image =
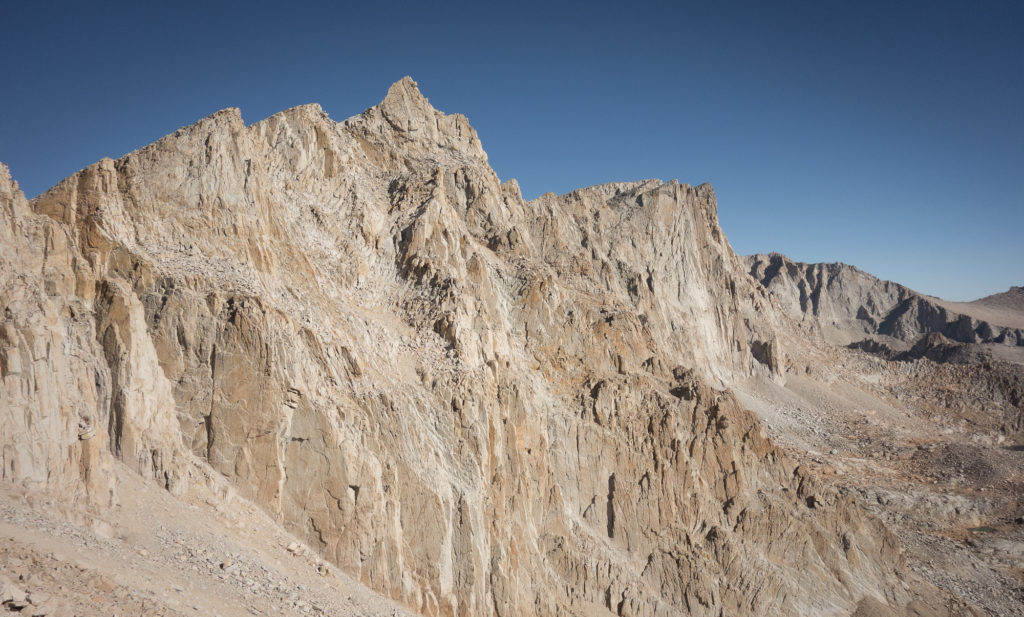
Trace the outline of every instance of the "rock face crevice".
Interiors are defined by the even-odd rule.
[[[500,182],[466,118],[437,112],[408,77],[392,86],[382,104],[336,124],[316,105],[296,107],[246,127],[236,109],[220,112],[116,161],[104,159],[27,204],[2,169],[2,266],[3,467],[5,481],[35,484],[101,504],[117,497],[103,470],[115,457],[173,491],[185,491],[201,469],[212,469],[346,572],[426,615],[680,614],[849,615],[864,597],[901,607],[910,597],[896,540],[883,526],[784,456],[726,388],[733,379],[783,379],[786,361],[777,330],[783,319],[764,289],[752,280],[720,230],[712,187],[656,181],[607,184],[525,202],[514,181]]]

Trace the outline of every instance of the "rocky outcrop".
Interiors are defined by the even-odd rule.
[[[140,301],[122,281],[102,275],[105,265],[97,263],[81,250],[91,245],[75,228],[33,212],[5,166],[0,165],[0,304],[4,309],[0,328],[0,348],[2,473],[4,480],[31,488],[50,489],[74,500],[104,508],[117,502],[110,468],[113,453],[145,477],[156,478],[175,493],[185,489],[188,471],[181,459],[184,453],[175,418],[175,405],[170,386],[160,369]]]
[[[958,343],[993,343],[1014,346],[1024,346],[1024,330],[1002,326],[949,309],[946,304],[892,282],[880,280],[852,266],[844,264],[809,264],[794,262],[779,254],[746,256],[744,260],[751,276],[769,290],[789,316],[819,331],[831,342],[839,344],[852,344],[869,351],[897,341],[913,345],[926,334],[937,333]],[[871,340],[876,335],[887,337],[888,341]]]
[[[782,318],[764,290],[750,279],[719,228],[712,188],[649,181],[603,185],[525,203],[514,181],[500,182],[465,117],[436,112],[408,78],[394,84],[381,104],[338,124],[315,105],[296,107],[246,127],[236,109],[220,112],[116,161],[104,159],[27,204],[11,183],[3,184],[3,478],[109,501],[102,466],[116,457],[175,492],[185,490],[196,469],[212,469],[345,571],[425,615],[679,614],[848,615],[868,601],[900,608],[914,597],[894,536],[785,456],[725,388],[736,378],[782,379],[786,364]]]

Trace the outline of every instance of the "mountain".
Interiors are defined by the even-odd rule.
[[[755,391],[781,397],[836,352],[805,338],[788,317],[786,298],[774,299],[733,251],[719,226],[713,189],[657,180],[607,184],[525,202],[514,180],[500,182],[467,119],[434,110],[409,77],[392,86],[381,103],[344,122],[334,122],[316,105],[298,106],[246,127],[238,110],[226,109],[117,160],[103,159],[29,202],[0,167],[0,349],[3,482],[28,503],[43,495],[86,533],[162,511],[154,552],[200,536],[162,532],[178,518],[210,530],[244,511],[243,528],[265,530],[231,551],[259,581],[284,568],[268,538],[294,534],[288,553],[305,555],[320,569],[333,567],[420,615],[943,615],[967,604],[908,570],[898,537],[826,471],[778,445],[746,403]],[[319,581],[253,600],[253,587],[218,586],[233,566],[203,560],[205,598],[220,603],[224,615],[263,611],[304,615]],[[130,553],[137,535],[112,533],[99,544]],[[917,301],[895,287],[876,301],[880,312],[894,298]],[[146,585],[123,572],[112,588]],[[185,563],[206,552],[199,544],[178,554]],[[171,613],[177,606],[158,594],[150,605]],[[861,318],[835,306],[831,314],[857,325]],[[370,610],[395,611],[383,600]]]
[[[997,325],[1011,328],[1024,329],[1024,287],[1013,286],[1009,290],[969,302],[950,302],[941,300],[937,302],[950,310],[960,312],[981,320],[985,320]]]
[[[820,333],[832,343],[850,345],[891,356],[916,349],[915,353],[924,353],[944,338],[955,343],[985,346],[973,348],[978,353],[1024,359],[1024,330],[1019,327],[1022,317],[1022,293],[1013,291],[969,303],[950,303],[918,293],[904,286],[877,278],[845,263],[809,264],[792,261],[780,254],[747,256],[744,260],[751,276],[772,293],[789,316]],[[925,338],[930,333],[938,333],[942,338]],[[963,357],[962,346],[954,345],[960,351]]]

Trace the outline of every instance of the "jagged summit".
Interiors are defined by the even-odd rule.
[[[410,77],[406,76],[390,86],[385,97],[379,106],[388,118],[397,123],[406,125],[401,130],[412,131],[419,130],[425,122],[434,121],[434,117],[437,112],[430,104],[428,100],[420,91],[416,82]]]
[[[773,268],[779,268],[784,267],[788,269],[797,268],[807,263],[793,260],[786,255],[776,251],[772,251],[764,254],[757,254],[744,256],[745,260],[752,263],[770,263]],[[812,265],[814,265],[838,271],[843,270],[848,270],[853,272],[864,273],[864,271],[854,265],[839,261],[832,262],[819,262]],[[884,283],[899,284],[889,280],[878,279]]]
[[[300,118],[304,118],[314,120],[328,120],[329,116],[327,112],[323,110],[320,104],[315,102],[295,106],[276,113],[262,120],[252,123],[254,125],[268,122],[275,118],[283,117]]]
[[[9,167],[1,161],[0,164],[0,197],[8,199],[12,199],[14,194],[21,192],[17,182],[18,181],[13,180]]]
[[[766,255],[752,255],[744,258],[751,275],[771,292],[790,316],[821,331],[827,339],[840,344],[866,344],[871,337],[882,336],[888,346],[904,351],[930,332],[939,333],[956,342],[970,344],[992,343],[1013,347],[1024,347],[1024,330],[1016,326],[1024,324],[1024,307],[998,311],[994,305],[1014,305],[1009,296],[994,296],[971,303],[951,303],[927,296],[896,283],[879,279],[853,266],[841,263],[809,264],[793,261],[778,253]],[[874,344],[867,344],[868,348],[879,349]]]
[[[123,165],[125,161],[163,149],[175,149],[179,144],[191,141],[195,135],[217,136],[214,139],[232,139],[243,133],[262,133],[269,126],[279,127],[282,123],[297,127],[301,125],[307,129],[315,125],[321,125],[321,135],[336,130],[335,125],[341,124],[353,131],[360,132],[367,142],[389,147],[393,143],[403,143],[406,154],[414,158],[466,160],[470,158],[482,160],[486,164],[487,157],[477,134],[466,117],[460,114],[445,114],[435,109],[421,93],[416,82],[408,76],[392,84],[383,100],[367,110],[340,123],[333,121],[317,102],[290,107],[246,126],[240,108],[234,107],[222,109],[178,129],[154,142],[115,159],[105,158],[67,178],[62,183],[100,165],[110,164]]]
[[[934,594],[905,569],[897,540],[883,524],[775,445],[731,389],[742,382],[779,389],[789,373],[808,375],[815,357],[724,239],[712,187],[655,181],[609,184],[525,203],[515,182],[500,182],[466,118],[437,112],[408,77],[393,85],[380,105],[336,123],[314,105],[300,106],[245,127],[238,112],[220,112],[120,159],[99,161],[29,203],[16,190],[0,189],[0,394],[0,465],[5,483],[65,496],[79,512],[100,517],[123,492],[114,468],[146,478],[150,486],[228,512],[245,499],[359,582],[430,617],[465,615],[843,615],[884,602],[896,610]]]
[[[575,194],[592,193],[597,193],[610,198],[620,194],[636,192],[638,190],[642,190],[659,187],[665,183],[662,180],[653,178],[631,181],[608,182],[574,189],[562,195],[564,197]],[[552,192],[543,194],[547,196],[557,197],[558,195]]]

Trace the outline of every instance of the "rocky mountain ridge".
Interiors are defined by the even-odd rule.
[[[944,345],[943,340],[973,345],[994,344],[1016,348],[1024,346],[1024,329],[1005,326],[950,309],[954,305],[923,295],[896,283],[881,280],[847,264],[810,264],[795,262],[778,253],[767,255],[752,255],[744,258],[750,274],[776,297],[789,316],[821,333],[831,342],[845,345],[849,344],[865,350],[893,357],[901,353],[911,353],[918,357],[938,346]]]
[[[1024,328],[1024,286],[1011,286],[1007,291],[994,294],[969,302],[954,302],[937,300],[944,306],[951,310],[968,314],[978,319],[991,321],[998,325],[1016,328]]]
[[[123,465],[184,499],[197,492],[235,490],[352,577],[424,615],[680,614],[847,615],[868,610],[940,615],[949,599],[906,571],[898,542],[882,523],[777,448],[728,388],[738,380],[784,381],[788,365],[812,363],[773,298],[749,276],[719,227],[712,188],[651,181],[602,185],[525,202],[514,181],[500,182],[466,118],[437,112],[408,77],[392,86],[381,104],[338,124],[315,105],[293,108],[246,127],[236,109],[219,112],[127,156],[91,165],[29,203],[0,168],[0,266],[3,481],[72,501],[84,513],[118,505],[117,467]]]

